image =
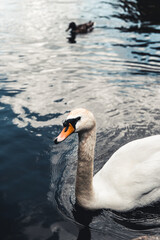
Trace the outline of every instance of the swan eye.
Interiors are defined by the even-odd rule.
[[[69,124],[68,120],[65,120],[63,123],[63,127],[67,127]]]
[[[69,119],[64,121],[63,123],[63,127],[69,127],[69,123],[75,128],[76,123],[82,118],[80,117],[76,117],[78,118]]]

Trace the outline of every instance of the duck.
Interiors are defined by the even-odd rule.
[[[94,27],[93,29],[94,22],[90,21],[89,22],[82,24],[78,25],[77,26],[75,22],[71,22],[66,30],[66,31],[71,30],[71,33],[81,34],[88,33],[92,31],[93,31]]]
[[[61,142],[74,133],[78,133],[78,157],[75,187],[75,191],[76,203],[87,210],[108,209],[123,212],[129,211],[133,209],[151,204],[160,199],[160,135],[156,135],[145,137],[141,139],[134,140],[122,146],[109,158],[101,169],[93,176],[94,164],[94,156],[96,140],[96,121],[92,112],[84,108],[78,108],[71,111],[63,123],[63,128],[60,134],[55,138],[54,142],[57,144]]]

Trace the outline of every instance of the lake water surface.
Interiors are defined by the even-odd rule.
[[[70,110],[77,107],[85,107],[93,112],[97,121],[97,140],[95,158],[95,173],[99,170],[115,150],[131,140],[160,133],[160,22],[159,13],[160,5],[159,1],[139,0],[110,0],[106,1],[94,0],[83,1],[71,0],[1,0],[0,7],[0,163],[0,205],[1,239],[6,240],[64,240],[101,239],[114,240],[129,239],[146,234],[152,235],[160,233],[160,203],[151,206],[126,213],[119,213],[108,210],[89,212],[75,206],[74,187],[77,151],[77,136],[74,135],[58,146],[54,144],[53,140],[61,130],[62,121]],[[93,20],[96,24],[93,32],[87,35],[80,35],[76,37],[76,43],[72,44],[67,41],[68,34],[65,30],[70,22],[82,23]]]

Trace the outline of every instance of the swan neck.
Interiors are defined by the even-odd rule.
[[[78,156],[77,177],[76,178],[76,198],[78,203],[83,206],[87,205],[87,203],[89,203],[93,197],[93,179],[94,157],[94,153],[96,138],[96,126],[94,126],[91,130],[84,132],[79,133],[79,137]]]

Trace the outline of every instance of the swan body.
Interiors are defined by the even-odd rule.
[[[152,136],[132,141],[121,147],[117,150],[93,178],[93,171],[94,153],[96,138],[96,122],[92,113],[85,109],[76,109],[71,111],[64,123],[64,128],[57,138],[55,139],[55,143],[58,143],[66,139],[72,133],[77,132],[79,137],[78,154],[78,160],[75,191],[77,202],[83,207],[89,209],[102,209],[100,208],[112,209],[118,211],[127,211],[139,207],[145,206],[160,199],[160,135]]]

